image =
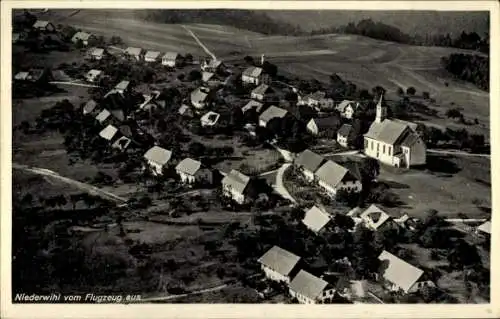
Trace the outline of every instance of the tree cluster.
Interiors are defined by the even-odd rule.
[[[452,54],[447,57],[443,57],[441,61],[444,68],[458,78],[462,80],[470,82],[482,89],[488,91],[489,89],[489,57],[483,57],[478,55],[466,54]]]

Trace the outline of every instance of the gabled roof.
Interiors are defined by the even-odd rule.
[[[119,129],[112,125],[108,125],[107,127],[102,130],[99,134],[101,137],[109,141],[111,141],[114,137],[118,131],[118,130]]]
[[[233,169],[233,170],[222,179],[222,184],[227,186],[239,193],[242,194],[244,193],[250,181],[250,177],[249,177],[238,171]]]
[[[491,234],[491,221],[487,221],[476,228],[478,229],[476,230],[489,234]]]
[[[302,167],[306,170],[315,173],[317,170],[323,162],[324,161],[324,157],[308,149],[306,149],[297,156],[294,161],[295,165]]]
[[[409,131],[403,138],[401,142],[402,147],[403,146],[410,147],[420,140],[420,136],[416,133],[413,131]]]
[[[343,100],[342,102],[337,105],[336,109],[341,112],[344,112],[346,107],[350,105],[354,108],[356,108],[356,103],[354,101],[350,100]]]
[[[409,127],[414,131],[416,131],[418,126],[418,124],[416,123],[403,120],[399,119],[391,119],[392,121],[400,123]]]
[[[175,52],[167,52],[163,55],[162,59],[165,60],[175,60],[180,56],[179,53]]]
[[[264,95],[264,94],[269,92],[271,89],[268,85],[264,84],[261,84],[253,90],[252,91],[251,93],[254,94]]]
[[[386,119],[380,123],[373,122],[369,130],[365,135],[365,136],[388,144],[393,145],[400,139],[403,134],[409,127],[406,125],[396,121],[393,121],[389,119]]]
[[[161,52],[157,51],[147,51],[145,55],[145,59],[156,59],[160,56]]]
[[[348,174],[348,170],[344,167],[330,160],[328,160],[316,171],[315,175],[322,181],[332,187],[336,187],[344,178]]]
[[[76,33],[75,33],[72,38],[74,40],[79,40],[79,39],[83,41],[87,41],[92,35],[89,33],[81,31],[80,31]]]
[[[348,124],[343,124],[337,132],[338,135],[341,136],[346,136],[346,137],[350,135],[353,131],[353,129],[352,125]]]
[[[315,300],[322,295],[323,291],[327,288],[328,282],[311,274],[304,270],[300,270],[300,271],[294,278],[291,282],[289,286],[291,290],[309,298]]]
[[[308,99],[316,101],[320,101],[321,99],[325,98],[326,94],[326,93],[321,91],[317,91],[313,93],[312,93],[307,96]]]
[[[220,117],[220,114],[217,113],[212,111],[209,111],[200,118],[201,122],[203,122],[209,125],[213,125],[216,124]]]
[[[145,159],[153,162],[159,165],[165,165],[170,159],[172,155],[171,151],[158,146],[154,146],[148,150],[144,155]]]
[[[201,162],[195,160],[190,158],[185,158],[181,162],[180,161],[176,167],[176,170],[192,176],[194,176],[196,173],[201,167]]]
[[[250,100],[242,109],[243,112],[245,112],[253,108],[255,108],[255,109],[258,114],[261,110],[263,106],[264,105],[260,102],[254,100]]]
[[[100,122],[101,123],[103,122],[111,116],[111,114],[107,109],[103,109],[96,117],[96,120]]]
[[[222,61],[218,60],[212,60],[214,59],[210,60],[206,66],[206,67],[215,69],[222,65],[223,63]]]
[[[206,71],[202,72],[202,81],[205,82],[209,81],[210,80],[214,77],[215,74],[211,72],[204,72]]]
[[[267,123],[272,119],[275,118],[281,118],[285,117],[288,112],[287,110],[272,105],[262,113],[259,117],[259,119]]]
[[[182,104],[179,108],[178,113],[179,111],[179,114],[183,115],[189,113],[191,110],[189,106],[185,104]]]
[[[35,20],[37,21],[33,24],[33,28],[43,28],[47,27],[50,23],[49,21],[43,20]]]
[[[306,212],[302,222],[305,226],[314,232],[318,232],[322,230],[331,220],[330,215],[327,213],[323,211],[316,206],[313,206],[307,211]]]
[[[125,90],[129,87],[130,81],[126,80],[124,80],[120,82],[115,86],[116,91],[117,90]]]
[[[207,98],[209,93],[203,92],[201,88],[197,88],[197,89],[190,93],[191,101],[193,103],[204,103]]]
[[[83,108],[83,112],[84,114],[88,114],[92,112],[96,109],[97,105],[97,102],[95,100],[91,99],[92,100],[87,101]]]
[[[94,78],[98,76],[103,73],[103,71],[95,69],[90,70],[87,74],[87,77],[91,77]]]
[[[371,224],[370,227],[376,230],[380,227],[387,221],[392,217],[388,214],[388,213],[381,209],[376,205],[372,203],[360,216],[360,218],[365,219],[363,220],[367,219],[371,220]]]
[[[142,51],[142,48],[132,47],[128,47],[125,51],[126,54],[134,56],[138,56],[141,55]]]
[[[337,127],[340,123],[340,119],[336,116],[332,116],[330,117],[316,118],[312,118],[310,121],[314,122],[317,127],[319,131],[331,128]]]
[[[258,259],[258,262],[272,269],[282,275],[288,276],[297,265],[301,258],[298,256],[292,253],[277,246],[273,246],[272,248],[268,250],[265,254]]]
[[[103,55],[105,50],[103,48],[99,48],[95,47],[90,50],[90,54],[92,55],[99,56]]]
[[[408,263],[396,256],[384,250],[378,258],[383,264],[382,267],[382,276],[387,280],[401,289],[406,292],[417,282],[424,272],[424,271]]]
[[[255,78],[258,77],[262,74],[263,70],[263,69],[259,67],[253,67],[255,66],[247,68],[243,71],[243,75],[246,76]]]

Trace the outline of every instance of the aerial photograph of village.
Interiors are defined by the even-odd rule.
[[[489,60],[490,48],[490,13],[486,11],[388,11],[201,9],[12,9],[12,303],[244,303],[267,304],[484,304],[490,303],[490,269],[491,197]]]

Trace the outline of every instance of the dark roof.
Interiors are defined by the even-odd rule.
[[[339,125],[340,123],[340,119],[336,116],[332,116],[330,117],[318,118],[314,118],[310,120],[314,121],[318,129],[318,130],[322,130],[330,128],[333,128]]]
[[[314,173],[320,166],[322,163],[324,159],[322,156],[308,149],[299,154],[295,160],[295,165],[303,167],[305,169]]]
[[[340,128],[337,133],[341,136],[348,136],[353,132],[353,128],[352,125],[348,124],[343,124]]]

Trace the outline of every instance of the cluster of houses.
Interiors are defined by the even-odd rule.
[[[339,277],[326,280],[323,275],[319,277],[304,269],[308,267],[301,257],[278,246],[274,246],[257,260],[267,279],[285,284],[288,288],[290,296],[303,304],[319,304],[330,303],[338,296],[354,302],[361,300],[368,294],[367,284],[357,280],[347,281]],[[417,292],[424,287],[435,287],[434,283],[424,277],[424,271],[408,263],[385,250],[378,257],[381,264],[379,272],[375,274],[383,283],[385,288],[391,291],[399,291],[405,293]]]

